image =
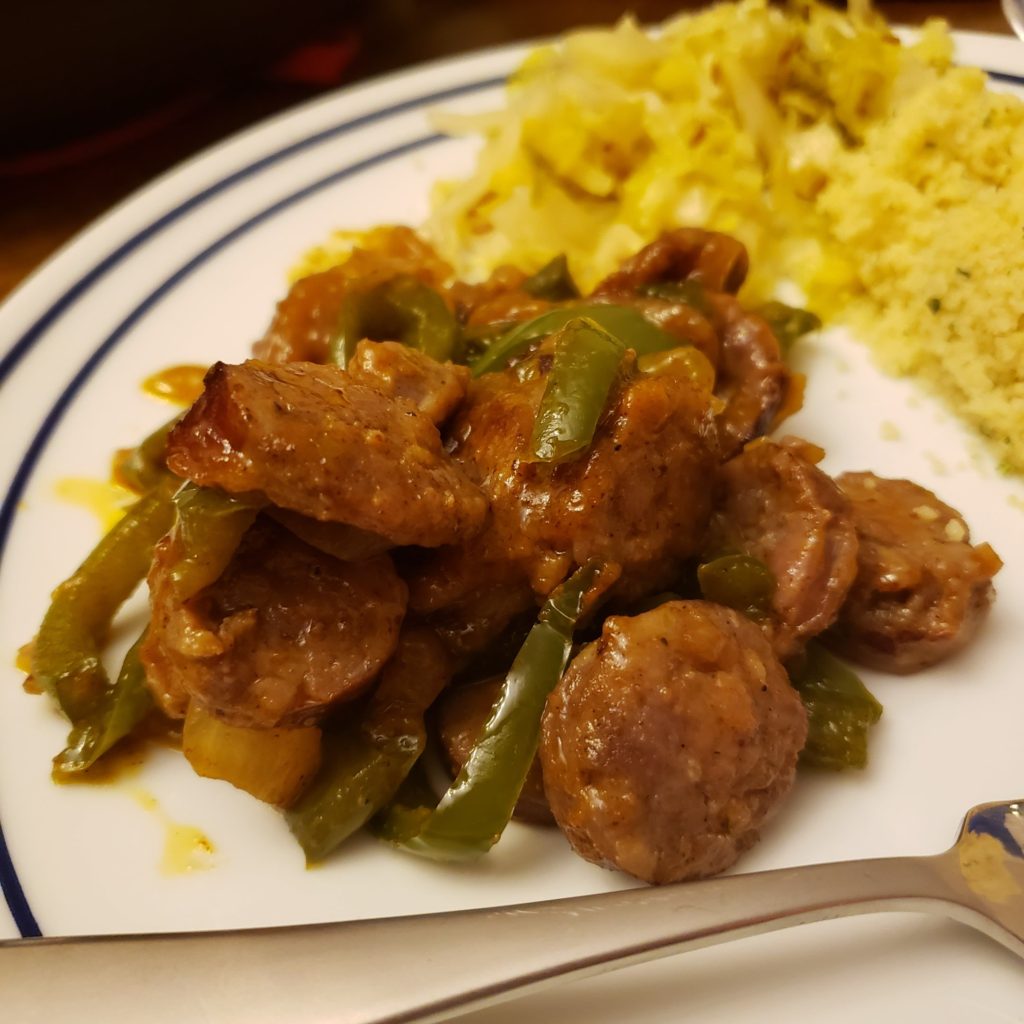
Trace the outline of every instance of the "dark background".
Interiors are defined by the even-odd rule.
[[[656,21],[701,3],[682,0],[338,0],[84,0],[18,0],[0,15],[0,297],[8,292],[58,246],[99,214],[153,177],[228,134],[324,91],[424,61],[483,47],[556,33],[577,25],[608,23],[630,10],[643,21]],[[932,14],[945,16],[955,27],[1007,32],[997,0],[907,1],[875,3],[892,21],[915,23]]]

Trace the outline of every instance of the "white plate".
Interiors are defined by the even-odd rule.
[[[111,450],[134,442],[167,417],[168,408],[140,393],[139,381],[171,363],[242,359],[269,319],[291,263],[330,229],[424,218],[430,181],[469,169],[473,145],[437,138],[426,120],[429,107],[478,110],[499,100],[498,82],[522,54],[506,49],[430,66],[326,98],[243,134],[171,173],[106,216],[37,272],[1,309],[0,478],[8,495],[0,513],[0,876],[11,914],[0,921],[0,937],[247,926],[362,917],[498,904],[598,891],[628,883],[573,856],[557,833],[514,825],[492,855],[474,867],[437,867],[358,839],[322,868],[309,872],[278,814],[227,785],[196,778],[179,755],[162,751],[131,779],[100,787],[56,787],[49,779],[49,759],[62,745],[66,727],[46,701],[23,694],[13,663],[17,647],[34,634],[53,584],[69,574],[98,537],[91,516],[54,498],[54,482],[66,476],[106,476]],[[864,468],[913,477],[962,510],[978,539],[990,540],[1008,563],[998,580],[999,600],[981,639],[962,657],[916,678],[868,680],[887,708],[874,736],[872,767],[859,775],[802,777],[792,800],[741,866],[746,870],[862,856],[935,852],[950,843],[963,811],[974,802],[1024,796],[1020,735],[1019,638],[1024,630],[1024,487],[998,476],[976,444],[911,386],[879,377],[857,346],[837,333],[799,351],[810,377],[807,407],[788,427],[825,445],[829,469]],[[822,924],[621,972],[466,1018],[478,1022],[587,1020],[591,1024],[677,1021],[967,1021],[1024,1019],[1024,971],[1008,953],[954,924],[896,916]],[[199,827],[216,846],[210,869],[168,876],[160,871],[168,820]],[[960,36],[962,59],[1008,75],[1024,70],[1024,51],[1009,39]],[[140,791],[155,799],[160,813],[140,806]]]

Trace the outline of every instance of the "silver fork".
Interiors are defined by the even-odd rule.
[[[26,940],[0,942],[0,1003],[4,1019],[15,1024],[99,1024],[179,1024],[184,1019],[222,1024],[391,1024],[438,1021],[530,992],[561,978],[579,977],[803,923],[879,911],[918,911],[940,914],[973,926],[1024,958],[1024,801],[978,805],[968,812],[954,847],[940,855],[851,861],[748,874],[691,883],[491,909],[332,924],[203,933]]]
[[[1004,15],[1010,26],[1017,36],[1024,40],[1024,0],[1002,0],[1002,7]]]

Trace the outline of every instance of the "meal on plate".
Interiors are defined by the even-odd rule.
[[[765,437],[799,405],[800,379],[787,368],[784,350],[814,319],[776,303],[751,311],[735,297],[748,271],[745,247],[725,234],[685,228],[662,234],[582,297],[560,257],[532,276],[505,266],[481,284],[463,283],[411,229],[374,230],[345,263],[296,282],[248,362],[212,366],[200,397],[181,418],[125,458],[118,471],[142,496],[70,580],[59,587],[33,646],[32,675],[72,719],[72,736],[55,763],[59,775],[80,773],[152,712],[183,723],[182,747],[193,767],[281,806],[309,857],[320,858],[369,821],[397,845],[440,858],[477,855],[495,842],[512,813],[556,823],[581,855],[655,883],[713,874],[732,864],[791,789],[799,756],[828,766],[863,765],[867,730],[881,708],[826,650],[893,672],[911,672],[945,658],[969,640],[990,604],[999,559],[987,545],[972,546],[963,518],[921,486],[860,471],[832,479],[817,466],[823,452],[806,439]],[[151,620],[111,686],[99,655],[114,613],[146,575]],[[439,803],[419,766],[432,736],[455,778]]]
[[[474,185],[441,203],[463,258],[453,262],[412,228],[382,227],[363,233],[341,254],[323,249],[292,286],[247,362],[211,366],[198,399],[179,417],[118,458],[115,475],[139,497],[72,577],[58,587],[31,650],[31,676],[72,722],[67,746],[54,760],[56,778],[81,777],[118,742],[156,719],[180,724],[182,750],[194,769],[281,808],[310,861],[322,859],[364,826],[401,849],[442,860],[475,857],[495,844],[511,817],[560,828],[580,856],[655,884],[707,876],[731,867],[791,792],[798,766],[862,768],[880,706],[845,662],[902,675],[931,667],[971,642],[991,603],[1000,560],[988,544],[973,544],[964,518],[924,486],[862,470],[829,477],[815,442],[778,430],[800,406],[804,380],[787,364],[788,349],[821,321],[770,296],[764,283],[794,270],[781,236],[757,235],[754,251],[777,262],[748,287],[748,247],[731,233],[682,224],[700,182],[682,186],[689,165],[623,127],[639,90],[676,89],[673,103],[703,108],[724,167],[758,152],[776,176],[738,185],[723,207],[761,195],[762,209],[736,225],[761,229],[780,214],[777,138],[765,111],[785,109],[783,139],[830,124],[834,145],[867,148],[870,89],[838,103],[841,81],[804,112],[797,87],[766,97],[747,60],[728,65],[715,35],[726,18],[762,18],[764,59],[809,90],[829,70],[799,56],[836,32],[877,42],[883,32],[866,11],[853,21],[804,3],[781,13],[749,1],[670,26],[658,40],[620,26],[632,47],[610,62],[609,33],[577,37],[526,62],[517,139],[491,138]],[[556,102],[573,134],[586,89],[538,93],[530,76],[573,74],[576,60],[624,90],[617,153],[580,131],[555,161],[527,137]],[[113,619],[143,578],[148,582],[150,621],[111,682],[101,659]],[[702,37],[704,68],[752,123],[727,129],[673,60]],[[934,71],[935,36],[926,36],[913,59],[887,37],[897,81],[910,60]],[[645,189],[672,199],[653,220],[635,219],[625,193]],[[519,207],[525,237],[546,220],[521,260],[479,270],[524,243],[504,222]],[[793,219],[805,255],[810,213]],[[828,258],[825,232],[815,237],[822,262]]]

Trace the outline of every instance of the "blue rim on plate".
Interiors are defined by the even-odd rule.
[[[443,141],[445,137],[436,133],[421,136],[353,163],[309,184],[253,214],[192,257],[146,296],[84,362],[46,415],[19,464],[0,509],[0,559],[1,563],[17,504],[45,446],[79,391],[124,336],[178,285],[214,255],[249,233],[252,229],[320,190],[365,172],[384,163]],[[93,287],[138,248],[197,207],[292,156],[350,132],[416,109],[503,85],[507,77],[497,75],[401,101],[319,131],[271,153],[216,181],[148,224],[98,262],[55,300],[0,360],[0,385],[47,331]],[[25,939],[43,936],[15,869],[0,822],[0,887],[20,935]],[[994,80],[1024,87],[1024,76],[991,70],[986,73]]]
[[[444,140],[444,136],[433,133],[380,152],[322,177],[256,213],[196,254],[143,299],[85,361],[51,407],[22,457],[0,509],[0,558],[1,562],[17,506],[39,457],[75,396],[122,338],[171,291],[211,257],[250,232],[255,227],[322,189],[363,173],[386,162]],[[1,385],[47,330],[96,284],[140,246],[200,205],[292,156],[343,135],[415,109],[503,85],[504,75],[466,83],[397,103],[327,128],[252,162],[195,194],[139,231],[105,257],[71,286],[28,328],[0,362]],[[17,874],[0,823],[0,887],[22,938],[42,937],[42,933]]]

